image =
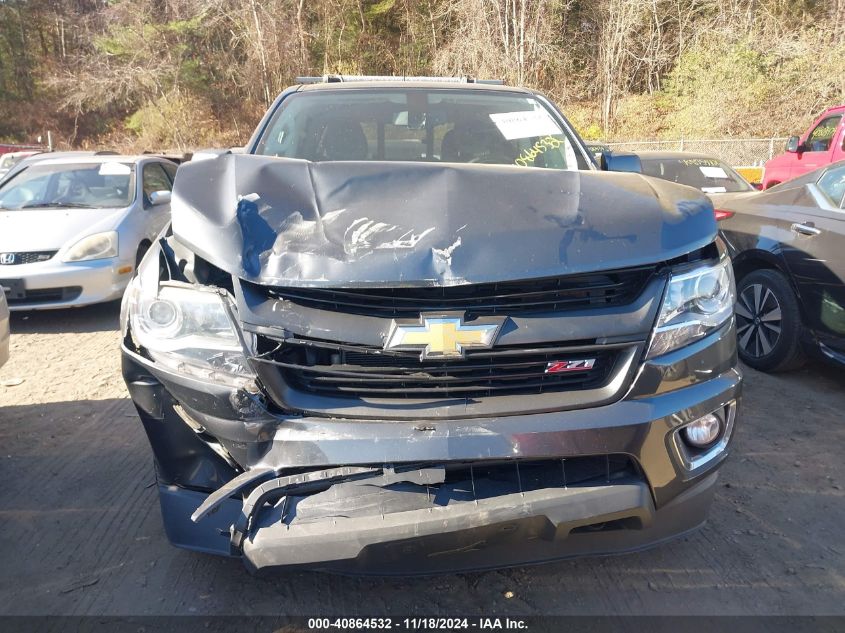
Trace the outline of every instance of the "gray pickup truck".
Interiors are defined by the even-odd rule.
[[[173,192],[171,227],[154,243],[123,299],[123,373],[154,452],[164,527],[177,547],[241,557],[250,569],[293,565],[355,573],[418,574],[505,566],[644,548],[695,529],[706,520],[720,466],[728,453],[741,392],[735,341],[733,276],[708,198],[691,188],[605,168],[636,170],[636,159],[603,155],[597,162],[560,112],[536,91],[472,81],[327,79],[303,81],[279,95],[243,151],[211,154],[180,167]]]

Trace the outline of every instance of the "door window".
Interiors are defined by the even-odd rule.
[[[819,188],[835,207],[841,207],[845,193],[845,166],[841,166],[833,169],[827,170],[819,180],[817,184]]]
[[[843,115],[835,115],[823,119],[809,135],[805,143],[806,151],[817,152],[821,152],[828,151]]]
[[[161,163],[162,167],[167,174],[172,184],[175,180],[177,170],[177,165],[169,163]]]
[[[150,194],[156,191],[171,191],[172,187],[171,181],[159,163],[148,163],[143,170],[143,183],[144,205],[151,206],[150,198]]]

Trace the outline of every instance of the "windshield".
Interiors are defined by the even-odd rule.
[[[296,94],[287,98],[275,113],[256,149],[257,154],[321,161],[363,160],[480,163],[573,170],[589,168],[586,158],[555,117],[539,100],[527,95],[463,90],[389,89],[345,90]]]
[[[134,170],[132,164],[113,162],[89,164],[35,164],[17,174],[0,187],[0,209],[49,208],[112,208],[129,206],[134,198]]]
[[[750,191],[754,188],[731,168],[718,159],[704,158],[641,158],[643,174],[694,187],[705,193],[720,193]]]

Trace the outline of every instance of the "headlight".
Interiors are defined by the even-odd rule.
[[[87,237],[80,240],[72,247],[67,252],[63,259],[64,262],[72,262],[93,260],[114,257],[118,256],[118,234],[114,231],[95,234]]]
[[[677,349],[705,336],[725,323],[732,317],[736,294],[732,267],[729,258],[723,258],[717,265],[705,266],[680,274],[673,274],[670,279],[647,357],[655,357]]]
[[[132,337],[139,346],[145,349],[153,360],[175,371],[206,380],[242,387],[247,386],[254,378],[244,355],[242,341],[230,316],[227,295],[214,289],[168,286],[160,286],[155,293],[145,291],[140,281],[141,277],[136,277],[127,290],[125,302]]]

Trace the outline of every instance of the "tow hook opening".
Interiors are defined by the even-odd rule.
[[[628,517],[609,521],[605,521],[577,527],[571,530],[569,534],[606,532],[620,530],[643,529],[643,521],[638,517]]]

